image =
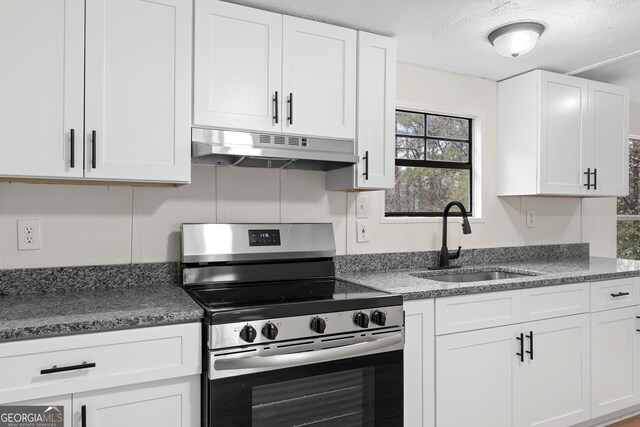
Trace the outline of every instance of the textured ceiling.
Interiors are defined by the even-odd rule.
[[[631,103],[640,104],[640,54],[635,54],[611,63],[606,64],[590,70],[577,74],[578,76],[586,78],[618,85],[631,88]]]
[[[499,80],[537,68],[566,73],[586,68],[640,50],[640,0],[362,0],[228,0],[232,2],[391,36],[398,40],[398,61],[465,74]],[[542,22],[548,27],[533,52],[518,58],[505,58],[498,55],[486,39],[491,30],[506,23],[523,20],[533,20]],[[640,70],[635,59],[635,82],[640,90]]]

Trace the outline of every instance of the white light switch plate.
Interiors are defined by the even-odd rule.
[[[356,218],[369,218],[369,196],[361,194],[356,197]]]

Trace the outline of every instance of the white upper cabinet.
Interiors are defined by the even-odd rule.
[[[384,189],[393,188],[395,183],[395,117],[396,95],[396,40],[391,38],[364,32],[358,32],[357,115],[356,144],[360,162],[352,167],[327,171],[327,189],[332,190],[371,189]]]
[[[629,94],[628,89],[570,76],[537,70],[498,83],[498,195],[528,195],[619,196],[628,194],[628,132]]]
[[[191,71],[192,9],[190,0],[85,0],[8,0],[0,2],[0,76],[0,175],[12,177],[65,178],[118,181],[190,182]]]
[[[629,186],[628,151],[629,107],[629,89],[593,81],[589,85],[589,156],[593,161],[591,167],[593,168],[591,193],[601,195],[610,195],[627,196]],[[623,145],[618,141],[624,141]]]
[[[540,74],[540,132],[539,163],[540,173],[539,184],[540,192],[544,194],[583,194],[582,177],[582,167],[588,160],[588,153],[585,149],[587,140],[587,81],[568,76],[545,73]]]
[[[196,0],[194,50],[194,103],[193,124],[198,126],[345,139],[355,139],[356,104],[356,31],[349,29],[213,0]]]
[[[282,120],[281,104],[282,94],[281,86],[282,64],[282,15],[219,1],[196,1],[195,9],[194,80],[194,114],[193,121],[196,126],[206,126],[243,129],[267,132],[280,132]]]
[[[84,0],[3,0],[0,4],[0,96],[0,175],[12,177],[56,177],[71,178],[83,176],[82,158],[83,110],[84,12]]]
[[[87,178],[117,180],[186,182],[190,181],[190,149],[191,31],[192,13],[191,2],[183,0],[88,0],[86,14],[86,46],[85,165]]]
[[[283,20],[283,84],[285,115],[283,131],[287,133],[350,139],[355,139],[356,83],[356,31],[349,29],[284,15]]]

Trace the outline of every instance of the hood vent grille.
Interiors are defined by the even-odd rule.
[[[253,133],[199,128],[192,128],[192,162],[198,164],[207,164],[217,166],[230,166],[320,170],[329,170],[347,167],[352,165],[358,161],[358,157],[354,154],[355,144],[353,140],[332,139],[283,135],[257,134]]]

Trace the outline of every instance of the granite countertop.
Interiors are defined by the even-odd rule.
[[[153,281],[153,275],[146,274],[146,279],[135,284],[129,283],[125,286],[106,286],[96,279],[91,286],[83,287],[77,284],[64,292],[61,286],[59,292],[27,292],[23,289],[12,293],[0,293],[0,342],[13,340],[105,331],[110,330],[200,321],[203,316],[203,311],[197,303],[191,299],[181,287],[166,280]],[[34,270],[24,270],[19,272],[22,276],[27,272],[33,276],[39,273]],[[38,282],[38,277],[32,277],[34,283]],[[103,277],[114,277],[111,273]],[[154,265],[147,268],[153,270]]]
[[[342,279],[393,293],[401,294],[405,300],[421,299],[457,295],[547,286],[588,281],[603,280],[632,276],[640,276],[640,261],[595,257],[588,258],[564,259],[555,261],[549,260],[505,262],[470,265],[458,269],[441,271],[432,271],[422,268],[399,270],[374,271],[355,273],[343,273],[338,276]],[[441,282],[427,279],[429,275],[472,272],[484,269],[488,270],[530,274],[534,275],[515,278],[476,282]]]

